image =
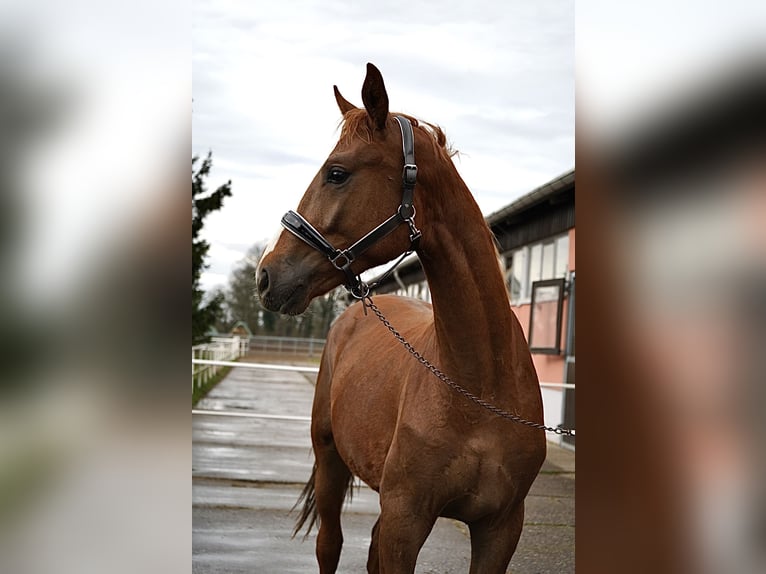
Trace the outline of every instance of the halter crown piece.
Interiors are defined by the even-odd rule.
[[[401,128],[404,160],[402,179],[403,194],[400,206],[393,215],[346,249],[337,249],[300,214],[292,210],[287,212],[281,219],[281,225],[290,232],[313,248],[325,255],[334,267],[344,272],[346,279],[344,286],[352,296],[360,300],[368,297],[370,291],[377,283],[370,285],[363,281],[359,275],[353,272],[351,265],[362,253],[395,230],[399,225],[406,223],[410,230],[410,246],[399,259],[380,279],[379,283],[392,272],[403,260],[408,255],[417,249],[421,235],[414,223],[415,209],[413,203],[413,198],[417,175],[417,169],[414,156],[414,136],[412,126],[408,119],[401,116],[394,116]]]

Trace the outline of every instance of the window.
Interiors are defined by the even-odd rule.
[[[512,301],[517,301],[526,296],[523,290],[527,282],[528,264],[528,250],[524,248],[513,253],[509,260],[510,268],[507,273],[508,278],[507,283],[508,290]]]
[[[556,278],[565,277],[568,270],[569,256],[569,237],[568,234],[559,237],[556,241],[556,250],[555,271],[553,277]]]
[[[554,274],[556,254],[556,243],[552,241],[543,244],[542,267],[542,273],[541,271],[540,279],[554,278]]]
[[[567,330],[565,354],[573,359],[575,355],[575,325],[576,313],[575,315],[576,306],[575,302],[576,296],[576,279],[575,274],[573,271],[569,279],[569,291],[568,298],[569,300],[568,307]]]
[[[533,283],[541,279],[542,244],[538,243],[530,247],[530,261],[529,280],[529,284]],[[526,298],[529,298],[529,291],[527,285]]]
[[[567,233],[540,242],[522,247],[512,252],[508,259],[510,267],[507,273],[507,285],[512,305],[529,303],[532,295],[531,285],[536,282],[552,279],[565,278],[568,270],[569,250],[569,238]]]
[[[532,287],[532,299],[529,328],[529,343],[530,351],[535,353],[560,354],[561,329],[565,279],[561,278],[535,282]]]

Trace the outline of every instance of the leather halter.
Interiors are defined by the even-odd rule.
[[[331,264],[346,275],[345,288],[357,299],[365,299],[369,294],[371,286],[364,282],[351,268],[351,264],[365,251],[395,230],[399,225],[406,223],[410,229],[410,246],[384,276],[388,276],[404,257],[417,249],[421,234],[414,223],[415,209],[413,203],[413,198],[417,172],[414,155],[414,136],[411,123],[406,117],[394,116],[401,128],[404,160],[402,179],[403,194],[400,206],[393,215],[346,249],[337,249],[301,215],[295,211],[288,211],[281,219],[282,226],[294,235],[327,257]]]

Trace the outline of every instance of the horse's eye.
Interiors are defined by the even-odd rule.
[[[349,177],[350,173],[345,171],[340,168],[334,167],[329,170],[327,177],[327,182],[334,184],[341,184],[345,182]]]

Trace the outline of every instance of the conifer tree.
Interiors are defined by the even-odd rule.
[[[220,312],[223,296],[219,295],[204,303],[204,292],[199,285],[201,273],[206,267],[205,258],[210,247],[209,243],[198,236],[203,226],[204,219],[208,214],[221,208],[225,197],[231,196],[231,180],[219,187],[213,192],[208,194],[205,181],[212,167],[212,151],[207,156],[196,171],[194,169],[199,157],[195,155],[192,159],[192,344],[197,344],[206,340],[206,334],[208,330],[215,322],[216,318]]]

